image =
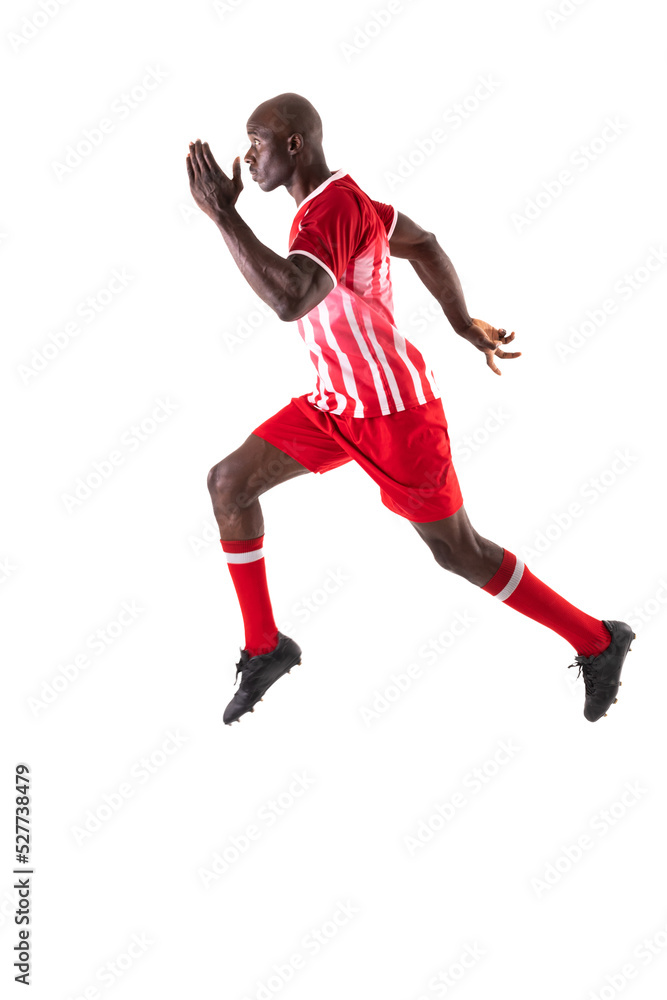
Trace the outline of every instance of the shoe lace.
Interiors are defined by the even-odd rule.
[[[240,659],[236,665],[236,672],[234,684],[238,680],[238,676],[243,670],[247,663],[247,659],[244,659],[243,654]]]
[[[574,662],[569,665],[568,669],[572,667],[578,667],[577,679],[583,675],[585,687],[586,695],[589,696],[594,694],[595,686],[595,677],[589,668],[596,657],[577,654],[574,659]]]

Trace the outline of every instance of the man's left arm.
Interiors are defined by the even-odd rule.
[[[440,246],[434,234],[425,230],[412,220],[399,212],[390,240],[390,255],[408,259],[423,283],[440,304],[454,331],[486,355],[487,364],[495,374],[502,374],[495,364],[494,358],[509,359],[519,357],[521,352],[508,352],[501,350],[499,344],[505,346],[515,339],[514,331],[508,335],[505,330],[496,328],[482,320],[470,318],[459,278],[450,259]]]
[[[243,188],[240,157],[235,158],[231,179],[226,175],[217,164],[207,144],[197,140],[191,147],[186,162],[191,192],[196,203],[217,225],[240,271],[256,293],[284,321],[293,321],[304,315],[325,298],[333,288],[332,279],[318,263],[303,255],[287,258],[282,257],[261,242],[236,210],[235,203]]]

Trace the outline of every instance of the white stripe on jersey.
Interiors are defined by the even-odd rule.
[[[375,348],[379,362],[383,370],[397,410],[401,411],[405,408],[393,370],[377,338],[371,316],[365,312],[364,323],[369,339]],[[375,255],[374,250],[355,259],[353,273],[353,290],[357,295],[366,296],[372,289],[373,280],[375,273]],[[385,281],[379,280],[377,291],[380,295],[387,286],[385,275]]]
[[[410,359],[407,352],[405,339],[394,326],[393,332],[396,351],[403,360],[411,376],[415,390],[416,396],[420,404],[425,403],[426,401],[418,371]]]
[[[352,277],[352,291],[357,295],[361,297],[366,297],[371,290],[374,270],[374,247],[369,252],[354,259],[352,263],[353,270]]]
[[[338,414],[342,413],[347,401],[345,396],[335,390],[329,374],[328,366],[324,358],[321,346],[316,341],[313,327],[307,313],[300,321],[303,325],[304,340],[309,349],[317,356],[317,367],[320,385],[320,395],[324,403],[324,394],[322,390],[322,386],[335,397],[337,405],[333,413]],[[309,401],[316,402],[312,398],[317,393],[313,392]]]
[[[366,313],[364,317],[364,323],[368,337],[374,347],[388,383],[397,410],[405,410],[405,405],[392,368],[383,349],[378,341],[370,314]],[[358,294],[365,295],[372,290],[373,279],[376,274],[375,267],[375,253],[372,251],[354,260],[353,291]],[[386,256],[383,252],[377,277],[376,295],[384,303],[384,296],[389,286],[387,279],[388,269]]]
[[[362,417],[364,408],[357,389],[352,366],[346,353],[342,350],[337,342],[330,325],[328,310],[323,300],[318,307],[318,317],[323,329],[327,342],[337,356],[346,390],[351,399],[355,403],[353,416]]]
[[[390,275],[390,259],[388,253],[382,260],[379,272],[379,288],[378,290],[380,303],[387,311],[390,317],[390,321],[393,326],[393,296]]]
[[[384,371],[388,383],[393,397],[396,408],[399,412],[405,408],[394,373],[387,359],[383,349],[377,339],[370,315],[365,314],[364,321],[369,338],[372,342],[376,349],[376,353]]]
[[[390,240],[394,230],[397,223],[398,217],[398,209],[394,206],[394,217],[391,225],[388,231],[387,235],[387,239]]]
[[[435,399],[440,399],[441,397],[436,383],[433,374],[431,370],[424,368],[424,372],[432,392]]]
[[[376,363],[369,351],[368,346],[357,324],[350,301],[349,296],[344,295],[343,299],[344,311],[353,334],[364,358],[367,362],[371,371],[374,385],[380,403],[382,415],[388,414],[390,410],[385,392],[381,381]]]

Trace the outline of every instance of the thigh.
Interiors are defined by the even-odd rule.
[[[341,436],[347,437],[344,444],[354,459],[380,487],[381,499],[385,506],[412,522],[431,522],[441,519],[449,519],[462,505],[463,499],[452,460],[447,424],[441,402],[437,399],[428,403],[384,416],[338,422]]]
[[[332,436],[330,425],[326,419],[327,415],[306,401],[304,397],[295,397],[287,405],[254,429],[251,437],[255,436],[282,452],[286,456],[309,472],[323,473],[351,461],[351,457],[343,447]]]
[[[284,451],[252,432],[241,445],[220,463],[224,468],[224,477],[234,483],[236,489],[242,489],[248,499],[255,499],[274,486],[311,471]]]

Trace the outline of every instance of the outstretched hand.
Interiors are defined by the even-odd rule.
[[[521,352],[508,352],[501,350],[499,345],[507,345],[513,341],[515,336],[514,332],[508,335],[504,328],[494,328],[491,324],[479,319],[473,319],[472,324],[459,334],[478,349],[486,354],[486,363],[497,376],[503,374],[495,363],[494,358],[504,359],[513,359],[521,356]]]
[[[190,143],[189,152],[186,158],[186,162],[191,192],[196,203],[207,215],[215,221],[235,204],[243,188],[240,157],[236,157],[233,164],[233,174],[230,179],[218,165],[211,152],[208,143],[198,140],[194,143]]]

